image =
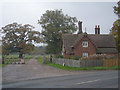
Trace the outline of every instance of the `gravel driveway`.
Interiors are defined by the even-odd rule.
[[[26,64],[10,64],[2,68],[2,81],[3,83],[16,81],[25,80],[31,79],[42,78],[49,77],[58,76],[69,75],[76,74],[85,73],[89,73],[85,71],[68,71],[59,69],[49,66],[41,64],[34,59],[30,59],[27,63],[26,61]]]

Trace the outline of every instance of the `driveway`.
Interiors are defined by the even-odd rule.
[[[50,77],[59,76],[70,75],[77,74],[82,73],[80,74],[85,73],[89,73],[90,71],[89,72],[83,71],[68,71],[59,69],[49,66],[41,64],[35,59],[31,59],[27,62],[25,63],[27,64],[10,64],[2,68],[2,82],[4,83],[17,81],[24,80],[32,79],[41,78]]]

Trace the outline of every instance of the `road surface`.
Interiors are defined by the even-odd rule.
[[[35,79],[40,78],[51,77],[60,76],[71,75],[86,73],[86,74],[89,73],[96,72],[94,71],[86,71],[88,72],[84,71],[71,71],[63,70],[53,67],[42,64],[40,64],[37,60],[33,59],[30,60],[30,61],[25,64],[10,64],[2,68],[2,82],[5,83],[11,82],[24,80]]]
[[[85,73],[72,75],[59,76],[49,77],[36,79],[30,80],[21,81],[17,82],[7,83],[3,83],[3,88],[118,88],[118,71],[116,70],[108,70],[106,71],[98,71],[89,73]]]

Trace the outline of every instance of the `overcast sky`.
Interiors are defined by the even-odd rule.
[[[0,7],[1,10],[0,15],[3,15],[1,16],[0,17],[0,24],[1,24],[0,28],[8,24],[15,22],[17,22],[21,24],[30,24],[34,26],[36,30],[42,31],[40,25],[36,24],[38,23],[38,18],[39,20],[43,13],[44,14],[46,10],[49,10],[62,9],[64,14],[67,14],[72,17],[76,17],[79,20],[83,22],[82,25],[83,33],[85,30],[85,26],[86,28],[87,33],[95,34],[94,33],[95,24],[96,25],[100,25],[102,35],[103,34],[108,34],[110,29],[111,29],[113,22],[117,19],[117,15],[115,15],[113,11],[113,7],[117,5],[117,2],[39,2],[35,0],[35,1],[30,2],[26,0],[26,2],[22,1],[23,2],[14,2],[16,1],[8,2],[8,1],[1,3]]]
[[[108,33],[112,26],[113,22],[117,19],[117,15],[114,14],[113,10],[113,6],[117,5],[116,2],[39,2],[33,1],[35,2],[8,2],[2,3],[2,26],[4,26],[11,23],[16,22],[23,24],[30,24],[36,27],[35,28],[35,29],[41,31],[40,25],[37,24],[38,19],[40,19],[41,15],[45,13],[46,10],[49,10],[62,9],[64,14],[68,14],[70,16],[75,17],[83,22],[83,31],[85,30],[85,26],[88,33],[94,33],[94,29],[95,25],[100,25],[101,31],[101,33],[105,34]]]

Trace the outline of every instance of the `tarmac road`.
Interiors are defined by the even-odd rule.
[[[95,72],[97,71],[92,70],[94,71],[71,71],[63,70],[53,67],[42,64],[40,64],[37,60],[33,59],[32,59],[30,61],[25,64],[10,64],[2,68],[2,71],[0,72],[2,75],[2,83],[15,82],[15,81],[17,82],[23,80],[27,80],[41,78],[52,77],[61,76],[70,75],[81,74],[86,73],[84,74]]]
[[[38,78],[40,79],[27,80],[16,82],[9,83],[5,83],[3,84],[3,88],[118,88],[118,71],[116,70],[109,70],[105,71],[99,71],[98,73],[98,71],[90,73],[77,74],[73,75],[57,76],[52,77]]]

